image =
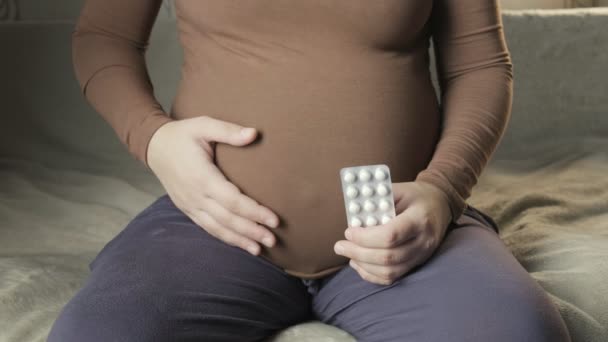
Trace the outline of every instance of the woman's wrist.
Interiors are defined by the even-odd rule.
[[[431,192],[435,193],[437,199],[438,197],[438,201],[443,209],[442,212],[442,217],[446,220],[443,222],[452,222],[454,218],[453,215],[452,205],[448,196],[444,190],[439,186],[431,182],[428,182],[424,180],[416,180],[417,183],[422,184],[428,188]]]
[[[164,120],[152,130],[147,142],[146,147],[144,151],[145,155],[142,159],[146,167],[152,171],[154,171],[154,166],[157,162],[156,153],[158,146],[162,145],[159,141],[162,141],[165,134],[171,123],[176,121],[172,119]]]

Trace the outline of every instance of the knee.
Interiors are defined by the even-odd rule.
[[[526,285],[519,284],[515,287],[509,287],[499,288],[494,295],[494,299],[485,306],[485,316],[493,319],[490,326],[501,331],[504,336],[509,336],[509,340],[514,341],[557,342],[571,342],[570,335],[562,317],[550,298],[542,288],[531,281]]]
[[[558,310],[546,292],[516,260],[499,240],[493,235],[480,230],[462,228],[459,233],[463,239],[459,246],[466,246],[467,253],[463,253],[464,249],[453,248],[450,260],[446,260],[438,266],[443,271],[450,275],[450,291],[438,294],[438,301],[445,312],[438,315],[447,335],[451,336],[469,336],[471,341],[483,341],[490,340],[495,342],[512,341],[557,342],[569,342],[570,338],[568,330]]]
[[[80,289],[77,293],[61,310],[50,331],[47,342],[55,342],[90,341],[167,341],[168,332],[166,316],[160,302],[162,298],[155,292],[145,285],[121,287],[106,283],[96,284],[89,282],[86,286]]]
[[[428,332],[433,336],[432,341],[485,341],[502,342],[523,341],[546,342],[571,342],[567,328],[559,312],[542,288],[529,283],[503,279],[501,283],[491,282],[483,284],[473,284],[465,288],[458,286],[452,288],[451,294],[441,295],[435,308],[428,314],[432,318],[429,323],[435,326],[434,332]]]

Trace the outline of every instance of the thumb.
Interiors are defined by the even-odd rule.
[[[414,186],[414,182],[402,182],[398,183],[392,183],[393,193],[393,198],[395,202],[395,209],[397,215],[408,207],[414,202],[417,197],[417,192]]]
[[[190,126],[197,138],[201,138],[208,142],[218,142],[238,146],[246,145],[252,142],[257,135],[257,129],[250,127],[246,127],[233,123],[206,116],[201,116],[199,117],[193,118],[193,124]]]

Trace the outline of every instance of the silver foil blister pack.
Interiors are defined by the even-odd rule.
[[[348,227],[365,227],[378,225],[386,223],[396,216],[395,211],[390,171],[387,165],[382,164],[341,168],[340,175]]]

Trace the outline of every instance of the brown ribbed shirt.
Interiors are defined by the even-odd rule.
[[[262,245],[262,255],[294,276],[312,279],[331,274],[347,264],[348,259],[333,252],[334,243],[342,238],[347,225],[340,185],[339,168],[367,164],[388,164],[393,183],[418,180],[436,184],[448,197],[453,220],[460,218],[472,189],[501,137],[509,119],[512,94],[512,68],[496,0],[379,0],[267,0],[233,1],[221,0],[175,1],[179,38],[184,54],[180,84],[169,112],[164,110],[154,96],[144,57],[152,28],[161,4],[161,0],[87,0],[73,34],[73,62],[84,96],[116,132],[133,156],[146,165],[147,144],[158,127],[170,121],[204,115],[259,129],[261,140],[241,148],[219,143],[216,147],[216,163],[225,175],[246,194],[280,215],[282,225],[275,230],[277,245],[271,249]],[[442,96],[438,102],[430,77],[428,47],[433,38]]]

